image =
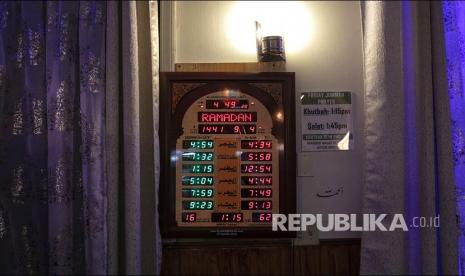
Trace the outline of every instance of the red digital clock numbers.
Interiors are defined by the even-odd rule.
[[[241,189],[241,197],[245,197],[264,198],[268,198],[272,197],[272,190],[271,188],[263,189],[248,188],[246,189]]]
[[[272,173],[272,165],[270,164],[241,164],[241,172],[244,173]]]
[[[244,210],[271,210],[272,208],[272,201],[241,201],[241,209]]]
[[[259,177],[251,176],[242,176],[241,179],[241,184],[244,185],[272,185],[272,177],[270,176]]]
[[[272,220],[272,214],[270,213],[252,213],[252,221],[255,222],[271,222]]]
[[[196,213],[192,212],[186,212],[182,213],[182,222],[196,222]]]
[[[270,140],[242,140],[241,143],[241,148],[244,149],[272,149],[272,141]]]
[[[214,222],[242,222],[243,220],[243,214],[241,213],[212,213],[211,216],[211,221]]]
[[[198,133],[201,134],[256,134],[256,125],[254,124],[199,124],[198,127]]]
[[[223,100],[206,100],[206,108],[209,109],[248,109],[249,107],[249,101],[247,100],[226,99],[225,99]]]
[[[272,161],[272,153],[268,152],[243,152],[241,155],[241,160],[244,161]]]

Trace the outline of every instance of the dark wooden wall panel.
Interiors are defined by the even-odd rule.
[[[317,246],[297,246],[293,247],[288,243],[277,242],[259,243],[255,242],[245,243],[244,242],[216,244],[177,244],[165,245],[163,253],[162,274],[167,275],[281,275],[342,275],[355,275],[359,274],[360,252],[360,240],[339,240],[337,241],[323,241]]]
[[[350,244],[349,249],[350,250],[349,255],[350,261],[349,259],[350,269],[350,274],[356,275],[354,274],[357,274],[358,276],[360,269],[360,249],[361,251],[360,245],[360,241],[359,239],[356,243]]]
[[[320,253],[320,246],[298,246],[294,248],[294,259],[293,263],[294,269],[294,274],[299,275],[315,275],[320,273],[320,262],[321,258]]]

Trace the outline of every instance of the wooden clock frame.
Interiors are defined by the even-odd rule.
[[[210,93],[228,88],[237,89],[258,99],[266,106],[271,115],[279,111],[284,113],[284,120],[280,121],[273,116],[273,126],[272,133],[284,146],[284,150],[279,151],[280,164],[279,173],[279,205],[280,213],[287,214],[296,213],[296,162],[295,131],[295,74],[290,72],[236,73],[177,72],[161,72],[160,77],[160,125],[159,129],[160,141],[160,173],[159,204],[161,233],[163,238],[221,237],[220,231],[231,228],[193,227],[177,227],[175,217],[175,164],[170,159],[170,152],[175,149],[177,139],[182,133],[182,120],[184,114],[194,100]],[[238,227],[233,229],[236,234],[232,237],[249,238],[294,237],[294,232],[271,231],[271,229],[263,227]]]

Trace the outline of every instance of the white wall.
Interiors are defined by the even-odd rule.
[[[355,149],[348,152],[315,152],[306,157],[301,156],[301,137],[298,96],[296,96],[297,131],[297,150],[299,166],[310,173],[313,177],[297,177],[298,211],[302,213],[360,213],[362,201],[363,159],[364,114],[361,19],[359,2],[310,2],[299,3],[311,18],[312,32],[308,44],[298,52],[287,52],[287,71],[296,72],[296,95],[306,91],[336,90],[353,91],[353,97],[355,134],[354,132]],[[179,1],[174,4],[175,16],[174,63],[195,62],[256,62],[256,54],[243,52],[233,46],[228,37],[228,14],[237,3],[230,1],[209,1],[203,2]],[[325,199],[316,197],[316,193],[325,189],[344,187],[343,195]],[[358,237],[361,233],[320,233],[320,238]]]

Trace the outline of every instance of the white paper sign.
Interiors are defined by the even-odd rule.
[[[353,122],[352,109],[351,92],[303,92],[301,96],[302,139],[302,151],[327,151],[348,150],[353,149]]]

